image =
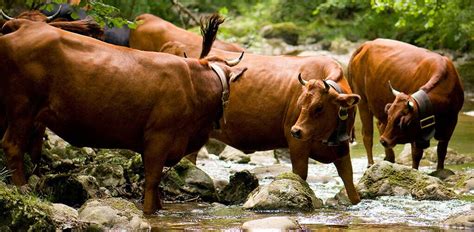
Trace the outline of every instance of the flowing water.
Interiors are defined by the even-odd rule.
[[[239,231],[243,222],[256,219],[274,216],[287,216],[296,218],[305,230],[368,231],[424,231],[463,230],[463,228],[447,228],[442,224],[447,218],[470,210],[474,208],[473,200],[425,201],[414,200],[409,197],[381,197],[374,200],[364,200],[356,206],[340,207],[327,207],[308,213],[283,212],[279,211],[263,212],[255,212],[243,210],[240,206],[224,206],[216,204],[189,202],[184,203],[165,202],[164,209],[149,218],[155,231],[211,230],[228,231]],[[228,180],[232,173],[243,170],[257,170],[260,185],[268,184],[273,180],[275,172],[264,173],[266,169],[275,169],[280,172],[291,171],[291,164],[286,160],[280,160],[280,164],[260,166],[248,164],[240,164],[219,160],[217,156],[211,155],[209,159],[199,160],[197,165],[215,180]],[[318,197],[324,201],[335,196],[343,187],[334,165],[312,162],[309,168],[308,183]],[[474,117],[461,113],[457,128],[449,146],[462,154],[474,155],[474,146],[472,142],[474,137]],[[356,184],[365,171],[367,163],[364,148],[358,136],[359,143],[351,148],[353,170],[354,168],[354,181]],[[474,172],[474,163],[447,167],[458,172]],[[374,151],[376,162],[383,159],[383,150],[380,145],[374,144]],[[434,171],[434,167],[420,167],[421,172],[429,172]],[[396,146],[396,154],[402,150],[403,146]],[[360,132],[360,123],[356,121],[356,129]],[[474,191],[470,191],[469,195],[474,195]],[[436,144],[432,142],[432,146]]]

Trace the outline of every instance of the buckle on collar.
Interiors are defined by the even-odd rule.
[[[420,120],[420,125],[421,129],[424,129],[431,126],[435,125],[436,121],[435,123],[435,116],[433,115],[426,117]]]
[[[346,108],[340,107],[338,113],[338,115],[339,119],[344,120],[346,120],[348,117],[348,113]]]

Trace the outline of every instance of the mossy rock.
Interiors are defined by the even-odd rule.
[[[180,201],[194,199],[200,199],[207,201],[214,202],[217,198],[217,193],[213,181],[210,176],[200,169],[187,159],[182,159],[179,163],[164,173],[160,185],[163,190],[165,195],[165,199],[173,201]]]
[[[278,38],[282,39],[288,44],[293,45],[297,45],[298,43],[299,35],[301,30],[299,29],[297,25],[291,22],[282,22],[284,23],[280,23],[269,25],[268,25],[262,28],[261,32],[263,37],[266,38]]]
[[[254,210],[276,210],[295,211],[310,212],[323,206],[322,200],[316,197],[309,185],[297,175],[292,173],[285,173],[280,175],[271,183],[264,186],[260,186],[251,193],[243,206],[244,208]]]
[[[0,226],[6,226],[12,231],[55,231],[56,227],[51,215],[51,205],[43,202],[37,197],[22,193],[15,188],[9,188],[4,182],[0,182]]]
[[[258,178],[253,174],[246,170],[239,172],[237,172],[231,176],[229,182],[219,193],[219,202],[226,204],[239,204],[244,203],[248,196],[253,190],[259,186]]]

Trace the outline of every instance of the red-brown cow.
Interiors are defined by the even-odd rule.
[[[104,33],[103,29],[94,21],[90,19],[86,19],[73,21],[54,21],[55,17],[59,14],[61,10],[61,5],[51,16],[47,16],[37,10],[32,10],[23,12],[14,18],[9,16],[0,8],[0,13],[3,18],[7,20],[18,19],[25,19],[33,21],[42,22],[46,22],[55,27],[65,30],[88,36],[95,38],[101,39]],[[6,31],[2,33],[10,33]],[[4,24],[2,22],[0,26]]]
[[[429,140],[433,137],[438,140],[437,154],[438,158],[437,169],[443,169],[448,143],[456,126],[458,115],[464,100],[463,88],[457,72],[449,59],[436,53],[401,42],[385,39],[378,39],[364,43],[353,55],[349,65],[349,81],[354,92],[361,95],[362,100],[358,107],[362,124],[363,141],[367,152],[369,166],[373,164],[372,150],[373,122],[373,115],[377,118],[381,136],[380,141],[385,148],[386,160],[394,163],[395,157],[392,149],[396,144],[405,143],[412,143],[412,167],[417,169],[423,154],[423,150],[429,146]]]
[[[185,30],[176,26],[173,24],[156,16],[149,14],[144,14],[137,17],[136,19],[139,23],[138,27],[134,30],[131,30],[130,35],[129,46],[136,49],[148,51],[160,51],[167,42],[174,41],[182,43],[187,47],[186,52],[191,57],[199,57],[201,48],[202,38],[196,34]],[[225,42],[217,40],[214,43],[213,48],[216,48],[228,51],[243,52],[244,49],[235,44]]]
[[[157,189],[163,166],[171,166],[178,162],[184,155],[197,150],[206,142],[214,120],[219,118],[222,105],[223,86],[227,86],[229,79],[238,78],[246,68],[229,68],[223,59],[216,57],[201,59],[186,59],[167,54],[141,51],[112,45],[52,27],[45,23],[19,19],[15,19],[4,24],[13,32],[0,37],[0,98],[6,107],[8,127],[2,140],[2,145],[6,155],[9,169],[13,171],[12,180],[17,185],[24,185],[26,181],[23,171],[23,154],[36,124],[46,126],[73,145],[109,148],[123,148],[142,153],[145,169],[145,182],[144,213],[151,213],[160,208],[161,204]],[[207,48],[212,45],[206,42]]]
[[[351,90],[344,76],[342,67],[334,60],[328,57],[267,56],[252,54],[247,54],[240,64],[248,68],[242,80],[231,87],[230,102],[224,113],[225,123],[222,119],[220,132],[212,131],[211,136],[231,146],[249,153],[255,151],[289,147],[293,171],[306,180],[308,169],[308,157],[324,163],[334,163],[345,186],[347,194],[354,205],[361,201],[354,187],[352,168],[349,151],[349,134],[353,127],[355,115],[355,111],[351,107],[358,103],[359,96],[351,94]],[[182,54],[181,50],[188,52],[194,50],[179,42],[169,42],[167,52]],[[213,48],[211,53],[226,57],[231,57],[238,54]],[[299,75],[308,81],[296,79]],[[199,54],[195,51],[189,54]],[[190,158],[195,160],[195,156]]]

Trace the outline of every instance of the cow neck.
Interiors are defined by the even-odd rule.
[[[436,124],[433,106],[430,99],[428,95],[424,90],[421,89],[416,92],[411,95],[411,96],[416,102],[418,106],[418,111],[419,123],[422,134],[420,138],[414,143],[417,143],[417,147],[423,148],[427,148],[429,145],[429,140],[434,137],[435,131],[435,122]]]
[[[216,64],[212,63],[209,63],[210,66],[212,70],[216,73],[219,78],[222,87],[222,91],[221,98],[222,106],[221,111],[219,116],[216,120],[216,129],[220,129],[220,127],[219,123],[220,117],[223,117],[224,125],[226,122],[225,113],[224,113],[229,101],[229,85],[226,78],[224,71]]]
[[[329,146],[339,146],[341,142],[346,141],[351,138],[350,137],[347,133],[347,123],[345,123],[345,119],[346,121],[348,117],[348,112],[347,108],[341,107],[340,106],[338,113],[338,117],[336,130],[331,134],[327,140],[323,140],[323,143],[327,144]],[[326,83],[334,89],[340,94],[344,92],[343,91],[339,84],[332,80],[324,80],[325,84]]]

